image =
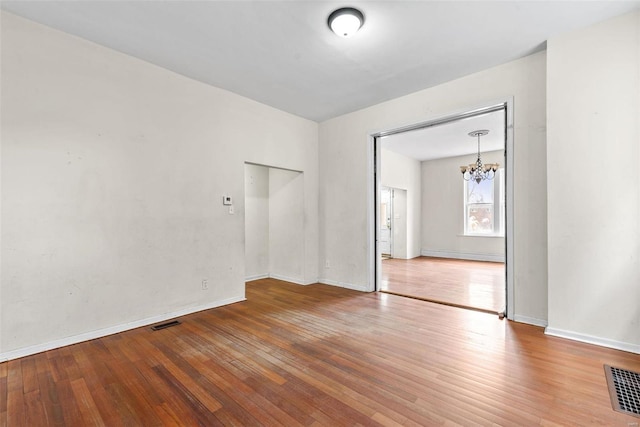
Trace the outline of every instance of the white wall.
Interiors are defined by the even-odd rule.
[[[302,284],[305,282],[304,271],[304,257],[305,249],[303,236],[304,224],[303,198],[304,194],[304,175],[299,172],[270,168],[269,175],[269,276],[276,278]]]
[[[640,162],[640,12],[634,12],[548,41],[548,156],[549,324],[548,333],[595,342],[640,353],[640,202],[640,182],[636,173]]]
[[[0,360],[96,336],[182,313],[244,299],[244,161],[304,171],[305,255],[305,279],[318,277],[317,229],[318,195],[318,125],[222,90],[216,89],[122,54],[3,12],[1,26],[2,242]],[[235,215],[230,215],[221,201],[225,193],[235,199]],[[209,290],[200,289],[204,278],[209,280]]]
[[[460,166],[474,163],[478,155],[467,155],[427,161],[422,162],[422,251],[423,255],[475,259],[494,261],[504,260],[505,250],[505,237],[464,236],[464,181],[461,176]],[[482,163],[498,163],[505,166],[504,151],[482,152]]]
[[[269,276],[269,168],[257,165],[245,164],[245,278],[250,280]]]
[[[421,200],[420,161],[408,157],[382,148],[381,153],[381,185],[388,187],[407,190],[407,230],[406,243],[402,251],[403,256],[409,259],[420,256],[420,220]],[[398,242],[394,241],[394,245]]]
[[[540,323],[546,322],[547,308],[546,167],[546,53],[541,52],[530,56],[419,92],[320,123],[320,161],[321,169],[320,192],[320,261],[331,259],[331,268],[323,268],[321,277],[324,282],[360,289],[373,289],[369,274],[369,226],[367,212],[373,202],[369,199],[370,151],[368,136],[375,132],[427,121],[431,119],[485,105],[514,96],[514,191],[515,228],[514,233],[515,260],[513,259],[515,295],[514,307],[517,319]]]

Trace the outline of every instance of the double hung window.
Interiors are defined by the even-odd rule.
[[[504,236],[504,213],[505,209],[504,172],[504,168],[496,170],[495,176],[493,180],[483,180],[478,183],[472,180],[465,182],[464,189],[464,234],[472,236]]]

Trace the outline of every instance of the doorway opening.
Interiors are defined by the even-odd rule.
[[[513,184],[513,168],[512,101],[508,99],[501,103],[451,115],[441,118],[372,135],[374,222],[372,233],[375,248],[372,252],[375,277],[375,290],[513,318],[513,274],[510,262],[513,258]],[[405,190],[406,229],[402,234],[407,237],[401,246],[406,250],[401,256],[383,256],[383,252],[391,255],[396,245],[393,221],[398,213],[383,210],[389,189],[399,187]],[[494,176],[480,182],[464,180],[460,168],[475,162],[480,155],[484,164],[499,163]],[[480,148],[467,134],[480,129],[487,129],[491,137],[483,136]],[[391,219],[388,232],[392,245],[390,252],[386,252],[385,222]]]
[[[304,258],[305,254],[304,235],[304,176],[303,172],[255,164],[245,163],[245,281],[249,281],[267,278],[274,278],[304,285]]]
[[[392,199],[393,201],[393,189],[383,186],[380,192],[380,224],[379,237],[381,257],[384,259],[391,258],[393,241],[391,233],[392,228],[393,208]]]
[[[380,229],[379,227],[381,257],[385,259],[399,258],[404,260],[407,256],[407,190],[398,188],[381,186],[380,211]]]

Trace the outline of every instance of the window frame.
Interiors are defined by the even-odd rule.
[[[505,211],[506,207],[505,203],[506,199],[505,186],[505,175],[504,168],[502,167],[496,171],[495,176],[491,181],[493,193],[492,198],[493,202],[469,203],[468,198],[468,187],[471,181],[464,181],[463,190],[463,236],[476,237],[505,237]],[[492,209],[492,218],[493,230],[490,232],[476,232],[469,230],[469,209],[474,206],[480,207],[489,205]]]

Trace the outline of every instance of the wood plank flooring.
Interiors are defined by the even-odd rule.
[[[419,257],[408,260],[400,259],[383,259],[382,264],[382,271],[381,290],[397,294],[464,307],[469,307],[496,313],[504,312],[505,306],[505,263],[487,262],[427,257]]]
[[[541,328],[500,320],[496,316],[380,293],[364,293],[323,285],[299,286],[271,279],[247,283],[247,301],[182,317],[180,325],[159,331],[142,328],[0,364],[0,426],[158,426],[162,425],[311,426],[397,426],[464,425],[545,426],[593,424],[628,427],[640,419],[612,411],[602,364],[640,371],[640,355],[627,353],[545,336]]]

